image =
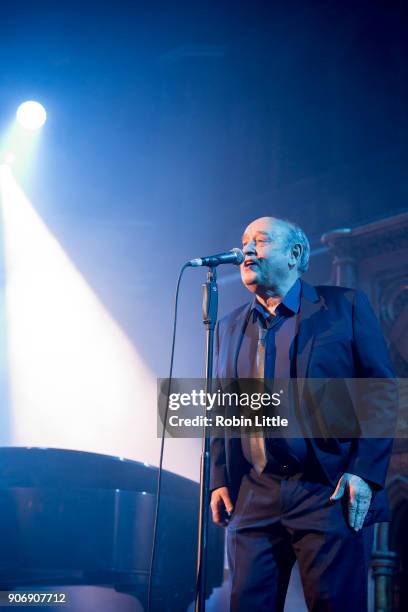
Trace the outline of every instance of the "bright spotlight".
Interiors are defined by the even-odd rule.
[[[34,101],[26,101],[19,106],[16,114],[18,123],[24,128],[28,130],[36,130],[42,127],[45,123],[47,116],[45,108],[38,102]]]

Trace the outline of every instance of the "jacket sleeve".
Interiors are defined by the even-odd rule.
[[[379,323],[364,293],[356,290],[354,297],[353,312],[354,355],[357,378],[366,380],[360,381],[362,410],[358,406],[359,413],[363,415],[366,427],[365,431],[374,431],[376,436],[380,436],[384,426],[384,437],[362,437],[353,440],[347,472],[363,477],[377,490],[384,487],[388,467],[392,449],[393,439],[389,435],[394,435],[397,413],[398,397],[394,371]]]
[[[224,437],[215,437],[211,436],[210,445],[210,489],[211,491],[220,487],[228,486],[228,479],[226,463],[225,441]],[[214,348],[213,376],[214,386],[219,386],[218,365],[220,345],[219,342],[219,324],[218,322],[215,329]]]

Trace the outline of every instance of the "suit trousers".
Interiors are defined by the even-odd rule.
[[[298,562],[306,602],[309,612],[365,612],[367,608],[367,592],[368,570],[373,540],[373,527],[365,527],[356,533],[348,524],[346,493],[342,500],[330,503],[329,498],[333,491],[333,486],[312,480],[303,474],[281,477],[265,471],[259,476],[253,468],[242,480],[237,500],[227,531],[227,548],[229,565],[231,573],[231,593],[230,612],[278,612],[283,610],[290,575],[294,562]]]

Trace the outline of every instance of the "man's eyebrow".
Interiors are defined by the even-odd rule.
[[[255,236],[260,235],[268,237],[271,237],[271,234],[268,232],[259,230],[255,232]],[[242,237],[242,242],[247,236],[247,234],[245,232]]]

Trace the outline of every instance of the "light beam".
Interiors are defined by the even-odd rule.
[[[11,445],[62,447],[124,456],[152,463],[157,463],[158,443],[156,432],[156,386],[153,376],[122,331],[103,306],[35,211],[17,184],[10,168],[4,165],[0,169],[0,183],[3,214],[6,284],[6,318],[10,375]]]
[[[160,441],[157,437],[157,417],[156,380],[123,331],[113,319],[36,212],[16,181],[10,166],[3,164],[0,168],[0,200],[2,204],[5,260],[5,322],[7,343],[10,435],[6,435],[0,428],[0,445],[54,447],[103,453],[137,460],[153,465],[158,463]],[[197,480],[199,472],[199,445],[197,440],[166,439],[166,469]]]

